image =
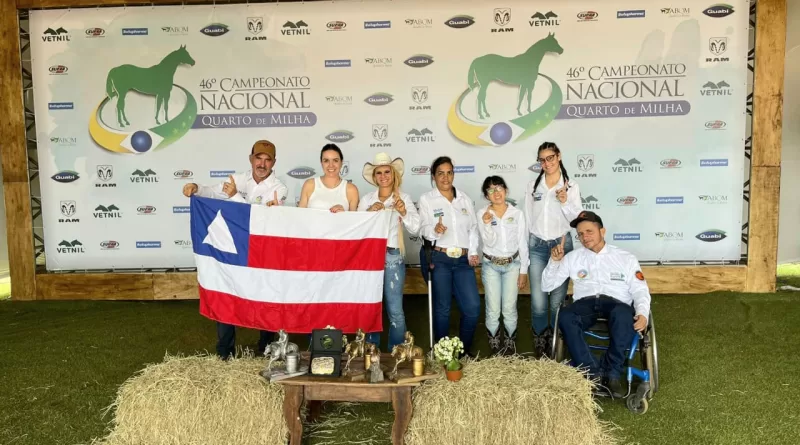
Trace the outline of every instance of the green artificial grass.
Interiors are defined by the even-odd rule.
[[[654,297],[653,308],[658,339],[661,387],[644,416],[636,416],[628,412],[621,401],[601,400],[601,418],[618,424],[617,436],[625,443],[658,444],[796,444],[800,435],[800,356],[796,353],[800,338],[800,294],[788,293],[768,294],[717,293],[702,295],[663,295]],[[92,438],[103,436],[111,414],[103,418],[102,411],[112,402],[119,385],[147,364],[161,361],[166,352],[190,354],[200,351],[213,351],[216,338],[214,323],[199,316],[196,301],[149,302],[28,302],[0,301],[0,444],[27,445],[88,443]],[[392,415],[389,404],[327,404],[322,419],[353,419],[335,428],[306,428],[309,444],[362,442],[373,436],[376,443],[389,443]],[[408,327],[427,351],[428,339],[426,296],[408,296],[405,303]],[[530,352],[530,298],[521,296],[518,349]],[[237,331],[237,344],[252,347],[257,343],[257,331],[242,329]],[[484,355],[488,350],[484,326],[479,325],[475,344]],[[300,334],[291,338],[304,349],[308,337]],[[458,314],[454,311],[451,327],[455,334]]]
[[[777,278],[777,287],[789,285],[800,289],[800,263],[792,263],[790,264],[778,265]]]

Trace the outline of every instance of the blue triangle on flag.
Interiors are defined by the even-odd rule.
[[[223,263],[242,266],[247,266],[248,262],[249,234],[251,205],[247,204],[208,198],[199,197],[195,195],[191,197],[190,203],[191,207],[190,216],[192,241],[194,253],[200,255],[210,256]]]

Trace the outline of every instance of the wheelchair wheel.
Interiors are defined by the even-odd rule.
[[[659,373],[658,366],[657,345],[655,328],[652,313],[650,313],[649,327],[647,334],[649,341],[649,346],[647,349],[645,360],[645,364],[651,375],[650,390],[647,395],[647,399],[652,399],[654,393],[658,391],[659,385]]]
[[[634,396],[631,396],[626,399],[626,406],[632,413],[641,415],[646,413],[648,409],[648,402],[647,398],[642,398],[640,399]]]

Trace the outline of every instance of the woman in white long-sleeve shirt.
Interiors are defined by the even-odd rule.
[[[542,273],[549,261],[551,249],[560,244],[563,237],[565,254],[574,248],[570,232],[570,223],[582,210],[579,185],[570,180],[561,159],[561,151],[554,142],[544,142],[538,149],[538,160],[542,169],[538,177],[529,183],[525,195],[525,213],[529,234],[529,246],[530,264],[529,269],[534,345],[536,356],[551,355],[548,347],[551,343],[557,309],[567,294],[568,280],[548,294],[542,290]],[[548,308],[551,314],[548,318]]]
[[[420,225],[420,217],[409,195],[400,191],[404,169],[404,161],[400,158],[392,159],[387,153],[380,153],[375,156],[374,163],[365,163],[362,173],[364,179],[370,184],[377,187],[375,191],[368,193],[361,198],[357,211],[371,211],[392,210],[396,212],[392,217],[387,244],[385,260],[383,295],[390,324],[389,329],[388,352],[396,345],[403,343],[406,330],[406,325],[403,308],[403,294],[405,275],[404,229],[413,235],[418,232]],[[380,344],[380,332],[369,334],[367,340],[371,343]]]
[[[482,186],[483,196],[490,201],[489,205],[483,207],[477,212],[478,224],[483,246],[481,274],[485,292],[486,308],[485,322],[489,339],[489,344],[493,354],[516,354],[517,308],[518,290],[524,288],[527,284],[528,264],[529,260],[527,240],[527,229],[523,212],[506,201],[507,186],[503,178],[498,176],[491,176],[486,178]],[[505,338],[501,341],[500,316],[502,311]]]

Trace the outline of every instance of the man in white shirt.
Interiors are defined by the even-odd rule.
[[[187,198],[195,194],[202,197],[227,200],[252,204],[263,204],[269,206],[283,204],[286,199],[288,190],[285,184],[277,178],[273,170],[276,160],[276,149],[274,144],[267,140],[259,140],[253,145],[249,159],[252,169],[242,173],[230,175],[228,180],[214,186],[205,186],[194,183],[184,184],[183,193]],[[217,326],[218,342],[216,348],[218,354],[223,360],[235,354],[235,326],[218,322]],[[258,354],[263,354],[267,346],[274,338],[274,333],[261,330],[258,345]]]
[[[542,275],[542,286],[545,291],[553,290],[569,277],[573,282],[573,303],[560,311],[558,323],[575,367],[588,368],[590,378],[607,379],[607,385],[614,397],[624,397],[625,393],[621,380],[626,348],[630,347],[635,331],[644,332],[650,312],[651,295],[638,261],[633,254],[605,243],[602,219],[593,212],[583,211],[569,224],[577,230],[578,236],[585,249],[574,250],[565,255],[561,244],[551,250],[551,260]],[[609,348],[599,362],[590,351],[583,332],[595,324],[598,317],[607,318],[610,339]]]

